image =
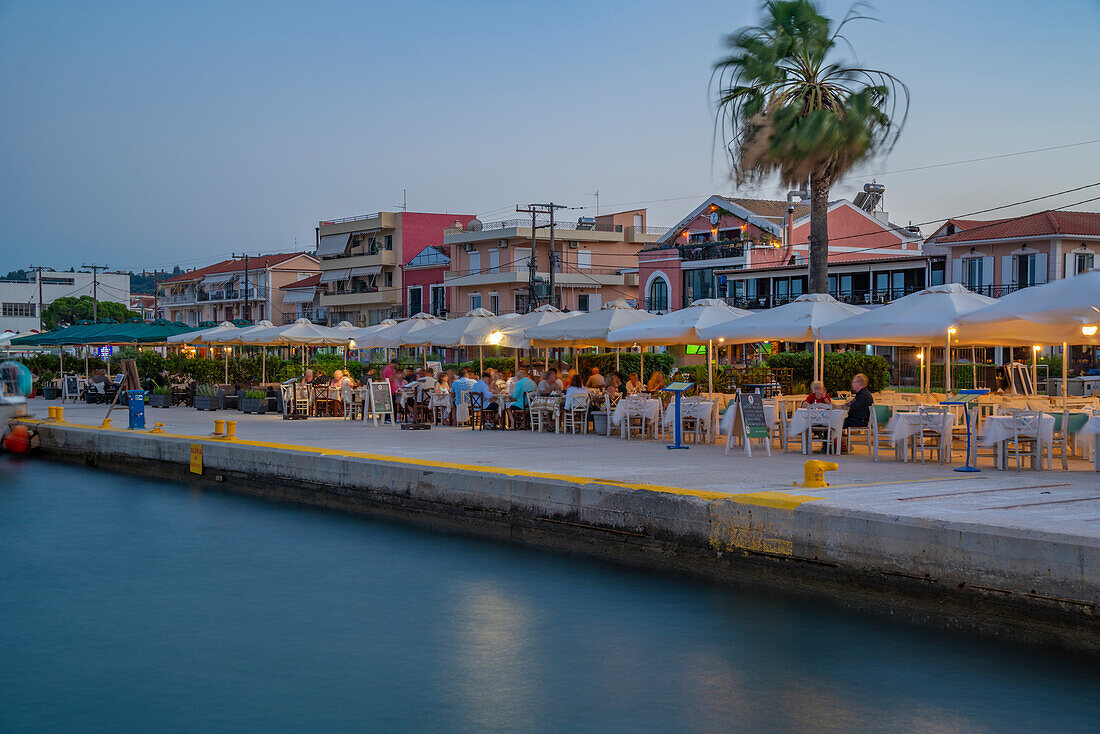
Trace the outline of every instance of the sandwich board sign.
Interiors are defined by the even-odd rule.
[[[369,385],[370,398],[369,403],[369,412],[376,427],[380,417],[384,420],[388,414],[392,424],[396,425],[394,410],[393,396],[388,380],[376,381],[370,380]]]
[[[751,458],[751,439],[762,440],[768,456],[771,456],[771,446],[770,435],[764,411],[763,397],[755,393],[741,393],[737,395],[737,416],[736,424],[729,432],[727,442],[727,453],[732,443],[733,437],[739,431],[743,441],[746,455]]]

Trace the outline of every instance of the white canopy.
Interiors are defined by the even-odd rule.
[[[842,343],[916,346],[935,343],[945,343],[949,329],[958,324],[961,316],[994,303],[994,299],[977,294],[956,283],[933,286],[894,301],[882,307],[822,326],[818,334],[819,340],[826,343]]]
[[[607,304],[599,311],[584,313],[578,316],[531,328],[526,331],[526,335],[531,341],[532,346],[539,347],[572,346],[583,347],[616,346],[608,342],[608,336],[611,331],[655,318],[655,314],[633,308],[623,299],[618,299]]]
[[[347,332],[349,336],[355,340],[354,348],[369,348],[382,346],[378,343],[378,338],[381,333],[399,324],[399,322],[393,319],[386,319],[378,324],[367,327],[355,328]]]
[[[217,326],[202,330],[168,337],[168,342],[172,343],[203,344],[216,343],[215,340],[227,332],[231,333],[239,330],[230,322],[226,321]]]
[[[481,339],[477,343],[488,346],[499,346],[514,349],[521,349],[530,346],[530,341],[526,335],[526,330],[539,326],[578,316],[584,312],[563,312],[551,305],[544,305],[538,307],[529,313],[515,316],[503,322],[499,320],[492,324],[484,334],[476,334],[474,338]]]
[[[250,342],[257,344],[284,345],[328,345],[347,344],[351,337],[335,329],[314,324],[307,319],[302,318],[287,326],[275,327],[257,331],[250,335]]]
[[[819,329],[824,326],[868,311],[862,307],[841,303],[828,294],[804,294],[793,301],[773,308],[752,312],[747,317],[731,319],[716,325],[699,328],[699,336],[704,340],[721,340],[734,344],[764,341],[799,342],[811,342],[816,340]]]
[[[371,340],[374,345],[382,347],[394,348],[413,343],[418,343],[419,335],[444,324],[444,321],[424,312],[421,312],[384,330],[378,331]]]
[[[256,343],[250,340],[252,336],[265,332],[275,326],[271,321],[261,320],[253,326],[247,327],[241,327],[231,331],[225,331],[207,338],[208,343],[227,344],[249,344]]]
[[[1055,345],[1065,343],[1071,345],[1100,345],[1100,297],[1100,268],[1080,273],[1072,277],[1018,290],[999,299],[992,305],[965,314],[959,320],[957,337],[961,340],[992,344]]]
[[[752,312],[732,307],[719,299],[702,299],[694,301],[688,308],[678,310],[614,330],[608,336],[608,343],[623,345],[637,344],[642,346],[695,344],[707,342],[709,338],[703,335],[702,330],[750,316]]]
[[[402,344],[409,346],[424,346],[429,345],[445,347],[477,345],[476,335],[480,333],[488,333],[499,324],[503,323],[507,320],[483,308],[479,308],[468,312],[465,316],[443,322],[433,328],[418,331],[403,340]]]

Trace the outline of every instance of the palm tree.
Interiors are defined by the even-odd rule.
[[[867,18],[855,5],[835,28],[813,0],[769,0],[763,7],[765,17],[761,26],[745,27],[725,40],[731,54],[715,64],[712,76],[718,87],[716,130],[720,131],[738,183],[778,173],[783,185],[802,187],[809,180],[811,203],[808,293],[827,292],[827,213],[830,187],[857,163],[891,148],[904,124],[909,99],[907,87],[887,72],[848,65],[832,58],[840,41],[852,48],[841,32],[850,21]]]

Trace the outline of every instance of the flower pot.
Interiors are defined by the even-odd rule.
[[[54,400],[58,398],[60,394],[60,389],[56,387],[42,387],[42,393],[44,400]]]
[[[600,411],[592,411],[591,416],[593,423],[594,432],[598,435],[608,435],[608,415],[606,411],[598,410]]]
[[[239,402],[240,406],[240,411],[244,413],[263,414],[267,412],[268,408],[268,398],[241,398]]]
[[[172,403],[171,404],[172,396],[169,394],[150,394],[148,397],[150,407],[166,408],[170,408]]]
[[[216,396],[206,396],[194,395],[193,406],[199,410],[216,410],[220,409],[220,399]]]

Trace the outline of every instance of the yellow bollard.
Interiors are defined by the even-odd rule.
[[[234,440],[236,437],[236,432],[237,420],[227,420],[226,423],[226,433],[225,438],[228,440]]]
[[[56,420],[56,408],[53,406],[48,406],[48,420]]]
[[[154,424],[154,428],[149,433],[164,433],[163,427],[166,424],[158,422]]]
[[[220,437],[224,435],[225,431],[225,426],[226,422],[224,419],[214,420],[214,431],[213,436]]]
[[[817,488],[828,487],[829,485],[824,478],[824,471],[836,471],[840,468],[836,463],[817,460],[810,460],[805,462],[804,467],[804,481],[801,486],[808,488]]]
[[[63,413],[64,408],[61,406],[56,406],[51,408],[50,418],[59,422],[64,422]]]
[[[104,419],[101,425],[101,428],[112,428],[112,419],[108,418],[104,418]]]

